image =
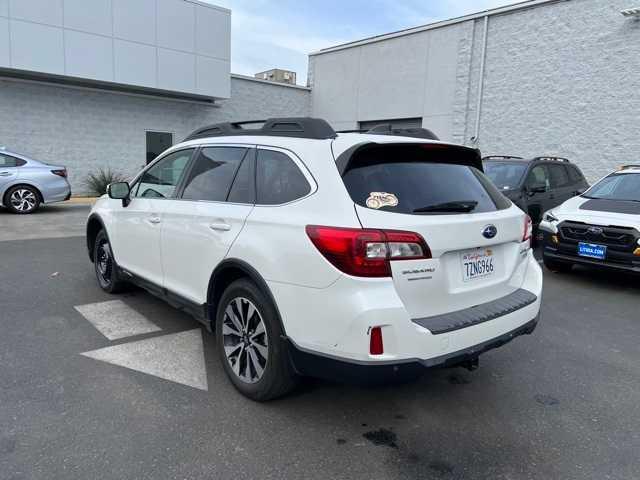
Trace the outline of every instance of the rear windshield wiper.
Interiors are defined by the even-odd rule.
[[[459,212],[466,213],[474,210],[478,203],[477,201],[469,200],[465,200],[459,201],[446,202],[423,207],[412,210],[415,213],[438,212]]]

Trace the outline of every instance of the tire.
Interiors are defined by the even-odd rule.
[[[33,187],[26,185],[19,185],[9,189],[6,194],[4,204],[10,212],[17,214],[29,214],[34,212],[40,207],[40,193]]]
[[[543,255],[543,262],[546,268],[553,272],[560,273],[567,273],[571,271],[573,266],[571,263],[557,261],[550,259]]]
[[[224,370],[237,390],[254,401],[267,401],[283,395],[294,389],[298,380],[290,361],[285,342],[281,340],[283,333],[276,309],[270,299],[252,282],[247,279],[241,279],[234,282],[225,290],[218,304],[215,329],[216,343]]]
[[[93,252],[94,258],[94,266],[97,279],[100,286],[104,291],[113,294],[121,292],[127,289],[128,284],[119,278],[117,265],[113,256],[112,250],[107,236],[104,230],[100,230],[97,235],[95,240]]]

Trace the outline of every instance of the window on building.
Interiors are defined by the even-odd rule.
[[[193,153],[194,149],[185,149],[169,154],[145,172],[138,183],[135,195],[136,197],[155,198],[172,198]]]
[[[173,134],[165,132],[158,132],[146,131],[146,163],[148,164],[160,155],[160,154],[173,145]]]
[[[257,161],[257,173],[256,177],[257,193],[257,203],[263,205],[275,205],[287,203],[305,196],[309,193],[311,189],[308,182],[296,164],[286,155],[280,152],[268,150],[259,150]]]
[[[365,121],[359,122],[359,128],[363,130],[369,130],[379,125],[383,124],[387,125],[390,124],[394,128],[422,128],[422,118],[409,118],[407,119],[394,119],[369,121]]]
[[[232,147],[206,147],[201,150],[195,163],[189,174],[182,196],[186,200],[200,200],[224,202],[227,198],[233,181],[246,154],[248,149]]]

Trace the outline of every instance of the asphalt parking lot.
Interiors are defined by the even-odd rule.
[[[81,205],[48,206],[27,218],[0,212],[0,479],[306,478],[563,479],[640,479],[640,283],[636,278],[578,269],[566,276],[545,272],[543,319],[536,331],[482,357],[479,371],[454,369],[430,371],[418,382],[381,388],[361,388],[308,379],[294,395],[262,405],[243,398],[225,378],[209,334],[195,320],[141,290],[111,297],[99,289],[86,253],[82,226],[89,207]]]

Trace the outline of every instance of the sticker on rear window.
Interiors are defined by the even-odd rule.
[[[367,207],[374,209],[379,209],[386,206],[393,207],[398,206],[398,198],[394,194],[385,192],[370,192],[370,194],[366,201]]]

